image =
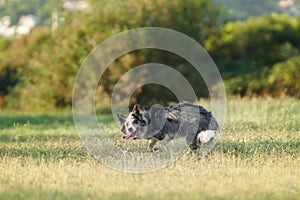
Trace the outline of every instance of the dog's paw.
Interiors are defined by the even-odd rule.
[[[199,145],[195,143],[189,145],[190,150],[195,151],[198,149]]]

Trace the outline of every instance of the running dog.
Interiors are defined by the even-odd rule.
[[[120,123],[120,129],[123,134],[123,140],[134,139],[148,139],[149,143],[148,148],[150,152],[155,150],[154,146],[159,140],[163,145],[167,145],[168,142],[175,138],[181,137],[185,137],[187,144],[191,150],[196,150],[203,144],[208,144],[213,141],[218,132],[219,126],[216,120],[211,113],[206,110],[201,106],[187,103],[181,103],[168,107],[163,107],[155,105],[149,108],[140,110],[137,105],[134,106],[132,111],[127,116],[119,113],[117,116]]]

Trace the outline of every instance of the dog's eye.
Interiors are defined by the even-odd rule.
[[[138,120],[136,118],[133,122],[133,124],[138,124]]]
[[[126,129],[124,125],[122,126],[121,127],[121,132],[125,133]]]

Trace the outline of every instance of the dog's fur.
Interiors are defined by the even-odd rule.
[[[154,145],[160,140],[165,145],[172,139],[180,137],[185,137],[190,149],[195,150],[203,144],[211,143],[218,131],[219,127],[217,122],[210,112],[206,111],[203,107],[197,105],[185,103],[181,103],[168,107],[153,106],[147,109],[140,110],[137,105],[134,106],[132,111],[127,116],[120,114],[116,114],[120,123],[120,130],[124,133],[123,139],[149,139],[149,150],[151,151],[155,150]]]

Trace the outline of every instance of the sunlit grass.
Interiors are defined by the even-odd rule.
[[[288,99],[253,99],[251,100],[232,100],[228,102],[226,122],[218,142],[210,154],[204,158],[200,160],[195,155],[187,153],[180,159],[167,167],[153,173],[139,174],[130,174],[117,171],[104,166],[87,153],[73,125],[71,113],[63,113],[55,115],[44,115],[0,114],[0,199],[297,199],[300,195],[300,177],[299,173],[300,165],[300,106],[299,101]],[[136,148],[141,151],[147,147],[145,141],[122,141],[116,126],[108,120],[106,128],[115,144],[125,148]]]

